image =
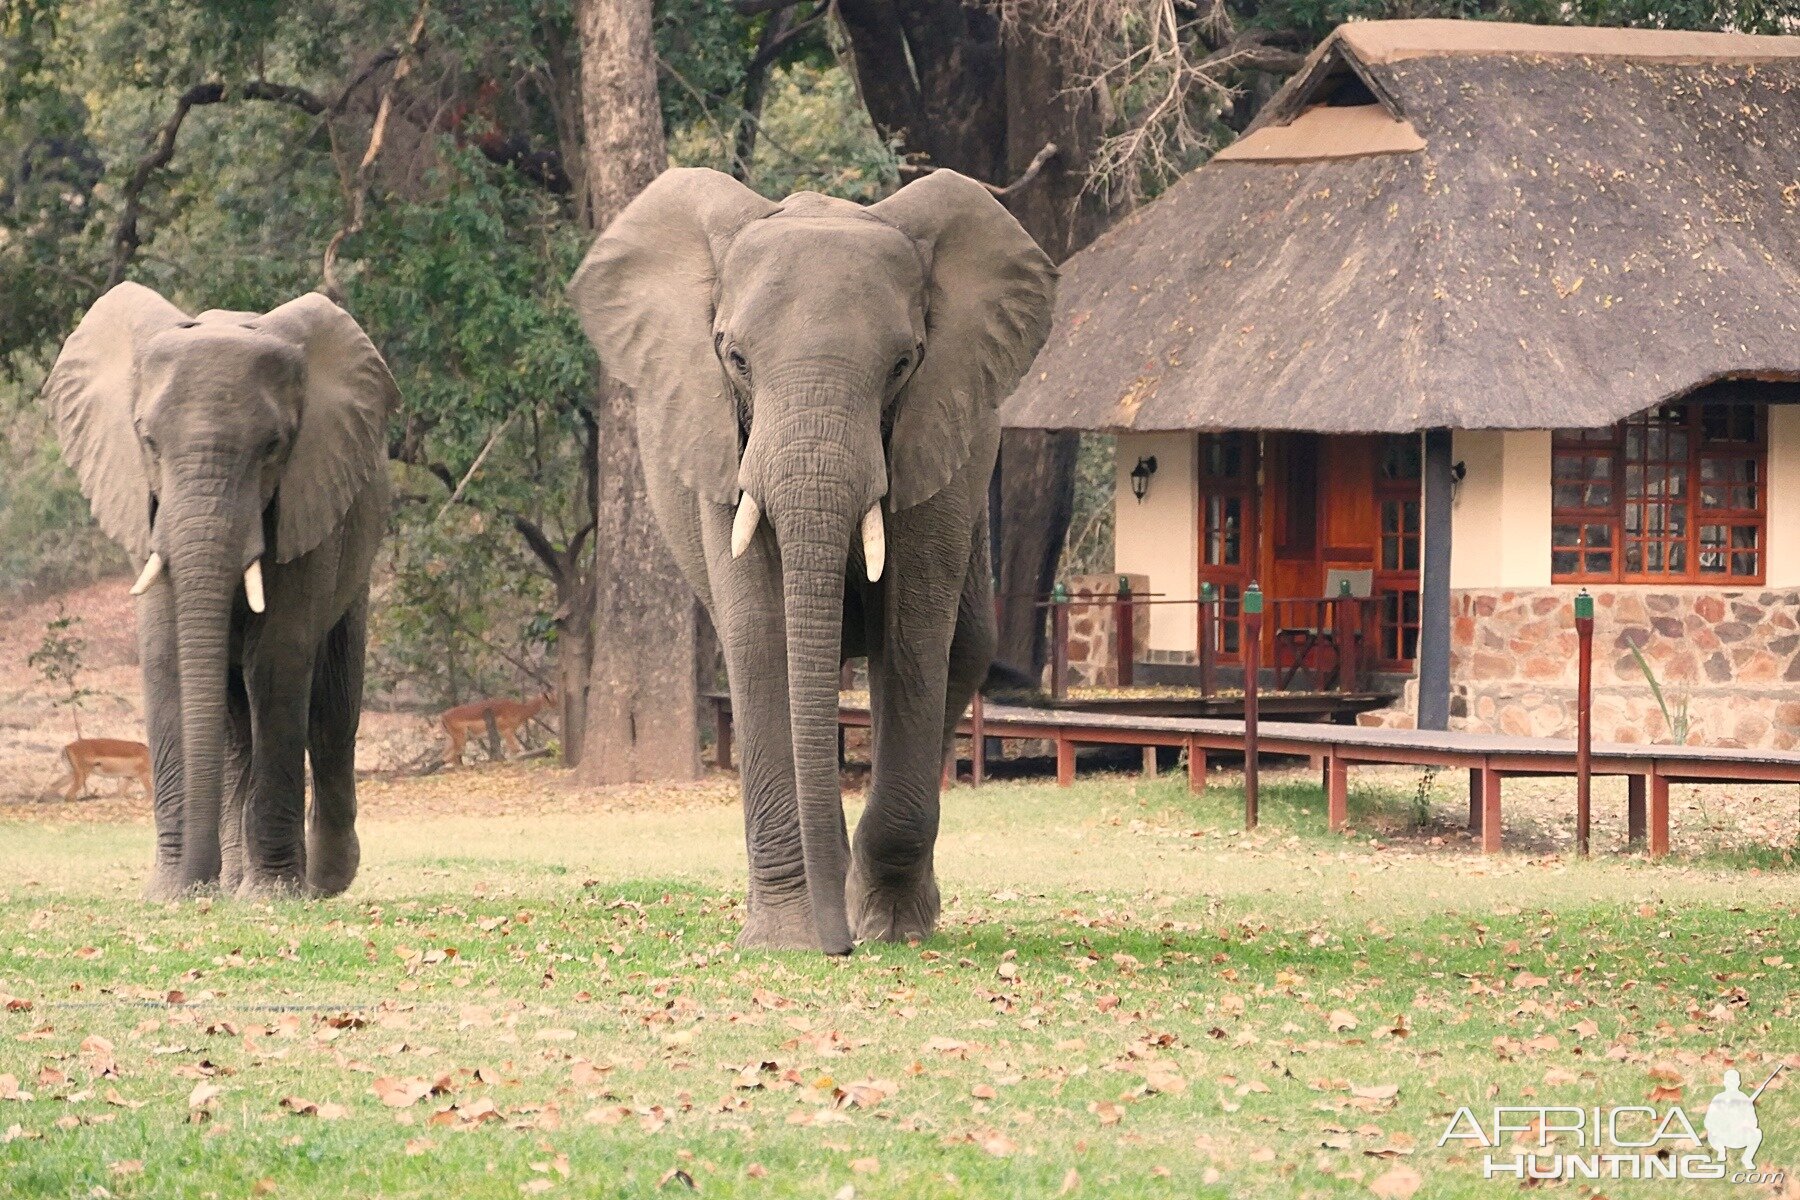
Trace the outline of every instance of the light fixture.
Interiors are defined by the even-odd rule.
[[[1158,469],[1156,456],[1140,457],[1130,473],[1131,487],[1134,496],[1140,504],[1146,497],[1151,478]]]

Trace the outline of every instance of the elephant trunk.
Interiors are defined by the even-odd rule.
[[[815,408],[784,424],[776,444],[781,447],[782,469],[769,472],[766,506],[781,553],[792,747],[803,858],[812,917],[821,948],[830,955],[848,954],[852,946],[845,895],[850,853],[837,767],[837,719],[844,594],[852,540],[871,501],[869,490],[882,484],[879,458],[873,473],[855,450],[850,423],[843,415]]]
[[[186,791],[182,822],[181,881],[190,888],[217,882],[221,873],[220,821],[223,771],[225,707],[232,607],[241,572],[241,535],[229,515],[229,506],[216,500],[200,502],[201,512],[162,509],[157,525],[168,534],[167,544],[182,548],[170,557],[169,574],[174,593],[176,652],[180,688],[182,757]]]

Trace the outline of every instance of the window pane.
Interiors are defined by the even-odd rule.
[[[1554,551],[1552,555],[1552,567],[1553,575],[1567,575],[1576,573],[1579,557],[1574,551]]]

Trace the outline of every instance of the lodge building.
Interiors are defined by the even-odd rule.
[[[1009,427],[1113,431],[1117,436],[1116,569],[1156,597],[1193,597],[1208,583],[1221,593],[1215,644],[1223,661],[1240,658],[1234,604],[1253,579],[1272,600],[1323,596],[1349,587],[1371,598],[1366,652],[1385,674],[1397,702],[1364,720],[1547,736],[1573,731],[1573,595],[1586,587],[1598,603],[1596,736],[1789,748],[1800,742],[1800,38],[1439,21],[1349,23],[1335,31],[1238,140],[1065,264],[1056,325],[1031,374],[1001,410]],[[1139,657],[1168,666],[1194,661],[1200,637],[1191,607],[1152,606]],[[1268,623],[1265,660],[1279,658],[1279,620]]]

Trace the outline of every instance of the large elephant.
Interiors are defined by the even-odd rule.
[[[102,528],[144,566],[135,587],[147,720],[155,780],[156,857],[147,896],[166,899],[218,882],[226,892],[336,894],[349,886],[359,865],[353,752],[360,716],[369,574],[388,512],[385,427],[398,392],[382,357],[350,316],[321,294],[304,295],[266,314],[211,311],[193,319],[147,287],[123,282],[97,301],[65,344],[44,389],[64,451]],[[305,764],[310,750],[313,784],[312,812],[305,806]]]
[[[750,892],[741,945],[850,951],[853,937],[896,940],[930,935],[940,908],[933,863],[944,740],[988,668],[995,644],[986,527],[987,490],[1000,438],[995,406],[1030,365],[1050,325],[1056,271],[1036,243],[983,186],[956,173],[938,170],[868,208],[806,192],[772,203],[717,171],[678,168],[661,175],[601,234],[569,288],[606,371],[632,390],[651,507],[684,573],[708,607],[722,639],[741,744]],[[850,846],[834,755],[841,660],[866,654],[869,662],[875,766],[866,808]]]

